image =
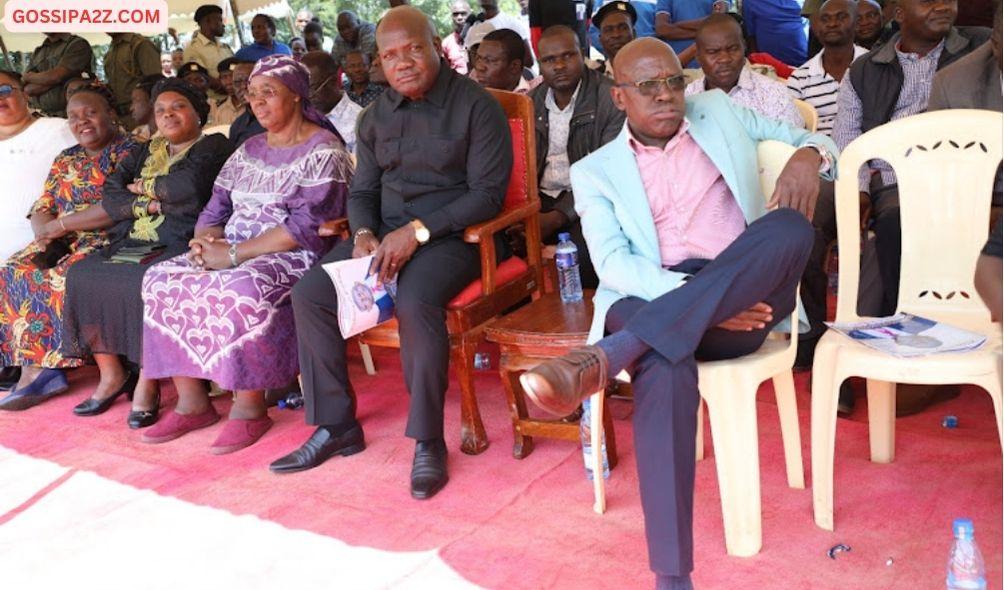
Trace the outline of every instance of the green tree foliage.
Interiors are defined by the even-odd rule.
[[[388,0],[288,0],[295,13],[304,8],[311,10],[324,26],[325,35],[329,37],[337,35],[336,22],[338,13],[344,10],[352,10],[364,20],[375,23],[389,6]],[[411,4],[430,16],[441,35],[448,34],[452,28],[449,10],[450,0],[411,0]],[[513,15],[518,14],[520,9],[517,0],[501,0],[499,4],[500,10]],[[469,0],[473,11],[480,12],[477,0]]]

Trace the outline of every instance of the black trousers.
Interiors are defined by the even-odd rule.
[[[693,570],[693,517],[696,417],[699,400],[696,361],[735,358],[756,351],[774,325],[790,316],[795,304],[795,286],[803,272],[812,246],[813,229],[808,220],[792,209],[775,210],[750,225],[733,243],[682,286],[650,302],[631,297],[618,302],[607,312],[606,327],[610,333],[625,329],[652,347],[630,369],[635,406],[633,420],[635,445],[650,564],[655,573],[680,576]],[[763,329],[750,332],[733,332],[714,327],[762,300],[773,308],[773,320]]]
[[[449,345],[444,306],[480,274],[478,247],[464,242],[458,237],[449,237],[421,246],[399,272],[395,311],[400,327],[400,354],[406,387],[411,397],[406,435],[418,441],[443,437],[443,410],[448,381]],[[348,240],[338,245],[296,284],[292,293],[307,424],[331,426],[343,430],[356,424],[354,398],[348,376],[346,361],[346,343],[339,330],[337,319],[338,302],[332,282],[320,264],[351,258],[352,243]]]
[[[542,236],[543,244],[554,245],[558,243],[557,237],[559,233],[568,232],[572,242],[577,246],[581,282],[583,289],[597,289],[599,282],[599,278],[592,264],[587,245],[583,235],[580,220],[567,223],[561,227],[553,234],[549,236]],[[554,199],[542,195],[541,202],[541,212],[546,213],[553,210]]]
[[[822,181],[820,185],[820,191],[812,222],[814,230],[814,239],[809,259],[801,279],[800,294],[810,327],[809,331],[800,335],[800,362],[811,364],[814,347],[827,329],[826,324],[828,280],[825,269],[827,245],[836,238],[836,221],[834,199],[834,182]]]

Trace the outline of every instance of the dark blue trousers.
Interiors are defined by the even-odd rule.
[[[695,464],[696,415],[699,399],[696,361],[735,358],[757,351],[773,326],[791,315],[795,305],[795,290],[811,251],[814,237],[813,227],[805,217],[790,208],[770,212],[752,224],[716,258],[708,262],[684,285],[650,302],[632,296],[617,302],[609,311],[605,322],[608,333],[626,329],[652,348],[630,368],[635,405],[633,418],[634,440],[651,569],[666,575],[683,575],[693,570],[693,507]],[[773,320],[763,329],[750,332],[733,332],[715,326],[760,302],[765,302],[773,308]],[[684,265],[694,268],[693,261],[687,261]]]

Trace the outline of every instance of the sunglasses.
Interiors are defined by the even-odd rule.
[[[667,78],[644,80],[634,83],[628,83],[616,84],[616,86],[624,88],[636,88],[642,96],[653,97],[658,95],[664,85],[672,91],[678,92],[686,89],[686,79],[683,74],[667,77]]]
[[[0,84],[0,99],[4,99],[8,98],[13,95],[15,91],[20,91],[19,87],[9,84]]]

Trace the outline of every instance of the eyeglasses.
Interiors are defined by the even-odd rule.
[[[260,99],[267,101],[274,98],[279,94],[276,90],[270,87],[266,87],[258,91],[249,89],[246,95],[249,101]]]
[[[19,87],[9,84],[2,84],[0,87],[0,99],[4,99],[8,98],[13,95],[15,91],[20,91]]]
[[[644,80],[634,83],[628,83],[616,84],[616,86],[624,88],[632,87],[637,89],[642,96],[653,97],[658,95],[664,85],[671,91],[677,92],[682,91],[686,88],[686,78],[682,73],[674,76],[670,76],[666,78]]]

